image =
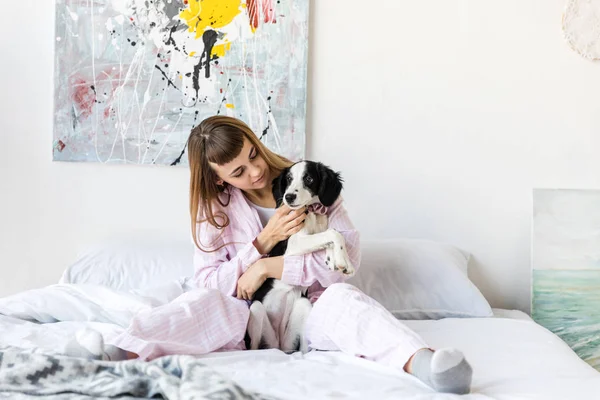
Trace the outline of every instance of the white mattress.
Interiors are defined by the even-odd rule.
[[[447,319],[436,321],[405,321],[408,325],[420,334],[435,348],[451,346],[463,350],[474,368],[473,392],[462,399],[500,399],[513,400],[522,399],[537,400],[600,399],[600,374],[583,362],[560,339],[534,322],[522,312],[496,309],[494,318],[470,319]],[[457,396],[435,393],[410,375],[384,367],[372,362],[336,352],[312,352],[303,356],[299,354],[288,355],[276,350],[215,353],[202,357],[205,363],[233,379],[243,387],[282,399],[450,399]],[[113,324],[93,322],[61,322],[49,324],[36,324],[0,315],[0,344],[51,351],[61,348],[76,330],[85,325],[90,325],[101,331],[107,332],[122,329]]]

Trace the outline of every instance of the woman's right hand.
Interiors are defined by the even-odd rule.
[[[260,234],[257,236],[255,245],[261,254],[268,254],[276,244],[283,240],[287,239],[292,235],[298,232],[303,228],[305,219],[307,215],[307,207],[303,207],[294,211],[285,204],[278,208]]]

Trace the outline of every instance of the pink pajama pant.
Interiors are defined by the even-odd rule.
[[[138,314],[124,333],[106,342],[125,350],[138,354],[141,359],[149,360],[163,355],[178,354],[200,355],[219,350],[245,350],[244,340],[249,314],[248,304],[244,301],[226,296],[213,289],[199,289],[182,295],[170,303]],[[343,283],[336,283],[326,289],[314,304],[305,327],[310,348],[321,350],[339,350],[345,353],[366,358],[390,366],[401,369],[412,355],[419,349],[429,347],[419,336],[394,317],[378,303],[353,286]]]

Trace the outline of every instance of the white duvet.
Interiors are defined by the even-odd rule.
[[[583,362],[557,337],[532,321],[524,313],[495,310],[495,318],[483,318],[406,321],[409,326],[420,334],[433,347],[455,347],[463,350],[475,370],[472,394],[460,397],[466,399],[537,399],[541,400],[600,399],[600,374]],[[298,354],[288,355],[276,350],[229,352],[215,353],[202,357],[205,363],[228,376],[245,388],[284,399],[451,399],[459,396],[436,393],[409,375],[374,363],[337,352],[311,352],[305,355]],[[142,293],[124,293],[97,286],[73,285],[56,285],[0,299],[0,346],[10,345],[45,352],[59,352],[74,332],[84,326],[91,326],[108,335],[119,333],[136,312],[161,304],[179,295],[183,289],[177,282]],[[148,293],[161,293],[159,297]]]

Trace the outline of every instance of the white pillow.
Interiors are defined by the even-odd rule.
[[[193,275],[193,257],[194,247],[191,241],[163,240],[158,239],[150,240],[114,240],[98,244],[80,253],[76,261],[65,270],[59,283],[96,284],[123,291],[142,290],[160,286],[178,279],[182,284],[185,278]]]
[[[493,315],[490,305],[467,276],[467,268],[470,255],[451,245],[432,241],[411,239],[363,240],[361,267],[356,275],[348,281],[379,302],[399,319],[436,319],[448,317],[487,317]],[[193,276],[193,257],[194,247],[191,241],[158,240],[114,241],[100,244],[82,253],[74,263],[68,267],[61,278],[60,283],[96,284],[119,290],[141,292],[151,290],[177,280],[183,285],[186,278]]]
[[[348,281],[379,302],[395,316],[400,319],[436,319],[450,317],[490,317],[494,315],[489,304],[478,289],[468,278],[467,269],[470,255],[451,245],[432,241],[412,239],[391,239],[381,240],[363,241],[361,266],[356,275]]]

